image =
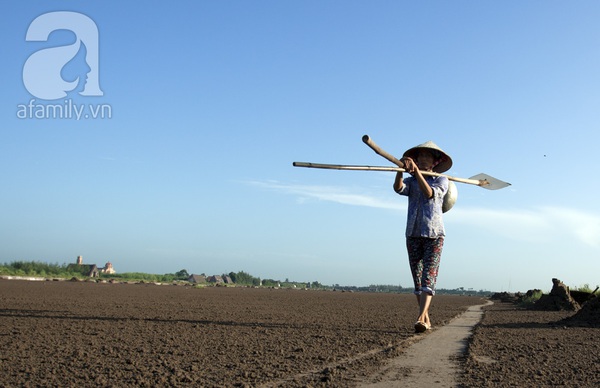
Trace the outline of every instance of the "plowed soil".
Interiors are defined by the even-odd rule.
[[[468,351],[462,366],[465,373],[458,378],[464,387],[600,387],[600,321],[597,314],[586,314],[580,319],[572,319],[576,313],[572,311],[531,311],[511,303],[503,303],[496,301],[494,305],[484,308],[485,313],[480,323],[475,328],[469,342]]]
[[[414,335],[413,325],[417,309],[414,296],[408,295],[300,290],[175,286],[171,285],[99,283],[92,282],[0,280],[0,387],[32,386],[79,387],[95,386],[258,387],[361,386],[393,358],[403,356],[406,349],[431,333]],[[531,311],[512,304],[497,302],[486,308],[481,323],[476,326],[460,365],[462,372],[456,379],[461,387],[544,387],[561,386],[600,387],[600,327],[595,309],[588,319],[571,320],[575,312]],[[431,315],[434,325],[439,327],[471,306],[484,303],[480,298],[438,295],[434,298]]]
[[[0,387],[29,386],[189,386],[220,387],[243,386],[352,386],[378,370],[388,359],[401,355],[407,344],[416,341],[413,326],[417,312],[414,295],[298,290],[215,287],[197,288],[186,286],[58,281],[40,281],[0,280]],[[431,316],[434,325],[442,325],[465,310],[468,306],[483,303],[478,297],[438,295],[434,298]]]

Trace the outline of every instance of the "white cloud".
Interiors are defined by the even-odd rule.
[[[574,234],[581,241],[591,246],[600,247],[600,217],[597,215],[586,213],[578,210],[572,209],[553,207],[546,207],[542,209],[548,221],[553,223],[560,231],[567,231]]]
[[[446,223],[462,223],[491,231],[518,241],[540,242],[551,241],[558,238],[573,239],[591,247],[600,247],[600,215],[584,212],[576,209],[560,207],[540,207],[524,209],[515,209],[499,210],[473,207],[455,206],[446,217]],[[406,209],[406,203],[402,201],[393,201],[357,188],[327,186],[290,184],[273,181],[254,181],[246,183],[259,187],[297,196],[300,204],[310,200],[328,201],[346,205],[371,207],[380,209],[401,210]]]
[[[453,209],[452,218],[446,218],[449,222],[466,223],[521,241],[539,242],[550,241],[562,238],[567,239],[574,239],[586,245],[593,247],[600,247],[600,216],[583,212],[576,209],[557,207],[539,207],[527,209],[493,210],[482,208],[466,208],[462,207]]]
[[[288,184],[271,181],[263,182],[253,181],[248,183],[252,185],[289,194],[298,196],[298,202],[303,203],[310,199],[322,201],[327,201],[346,205],[370,207],[396,210],[400,210],[406,207],[402,202],[386,200],[385,198],[375,196],[369,193],[361,192],[357,189],[353,189],[344,187]]]

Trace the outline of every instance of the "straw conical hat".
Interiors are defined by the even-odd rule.
[[[409,157],[416,160],[418,153],[421,149],[425,149],[433,152],[435,157],[441,161],[433,168],[433,172],[442,173],[450,169],[453,163],[451,157],[432,141],[428,141],[424,143],[409,149],[403,155],[403,157]]]

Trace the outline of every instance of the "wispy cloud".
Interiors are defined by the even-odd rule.
[[[591,247],[600,247],[600,215],[584,212],[577,209],[561,207],[535,207],[527,209],[493,210],[482,208],[469,208],[462,207],[453,209],[452,222],[464,223],[469,224],[492,231],[496,233],[510,237],[516,240],[536,242],[550,241],[558,239],[565,241],[573,239]]]
[[[297,196],[299,202],[305,202],[311,200],[327,201],[347,205],[399,210],[407,207],[396,201],[391,201],[356,188],[352,188],[331,186],[303,185],[288,184],[274,181],[249,181],[248,184],[266,189],[282,192],[282,193]]]
[[[463,205],[454,207],[446,218],[446,224],[455,223],[466,224],[520,241],[541,242],[559,238],[572,239],[591,247],[600,247],[600,215],[566,207],[535,207],[523,209],[518,208],[498,210],[476,207],[467,207]],[[398,211],[406,209],[406,203],[402,201],[394,201],[360,188],[319,185],[304,185],[284,183],[275,181],[251,181],[245,183],[258,187],[279,192],[297,197],[298,202],[303,203],[311,200],[326,201],[347,205],[361,206]]]
[[[597,215],[585,213],[581,211],[566,208],[548,207],[543,209],[548,218],[546,219],[550,222],[555,221],[560,222],[559,226],[561,230],[569,230],[573,233],[578,236],[580,240],[588,244],[596,247],[600,247],[600,219]]]

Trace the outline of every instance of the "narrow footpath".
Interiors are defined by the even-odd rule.
[[[399,357],[392,360],[378,372],[368,378],[358,386],[368,388],[419,387],[452,388],[458,386],[457,375],[459,371],[458,358],[466,352],[467,341],[471,334],[474,326],[481,320],[483,313],[482,308],[494,302],[490,301],[486,304],[469,307],[467,311],[441,327],[423,335],[423,338],[414,343]]]

